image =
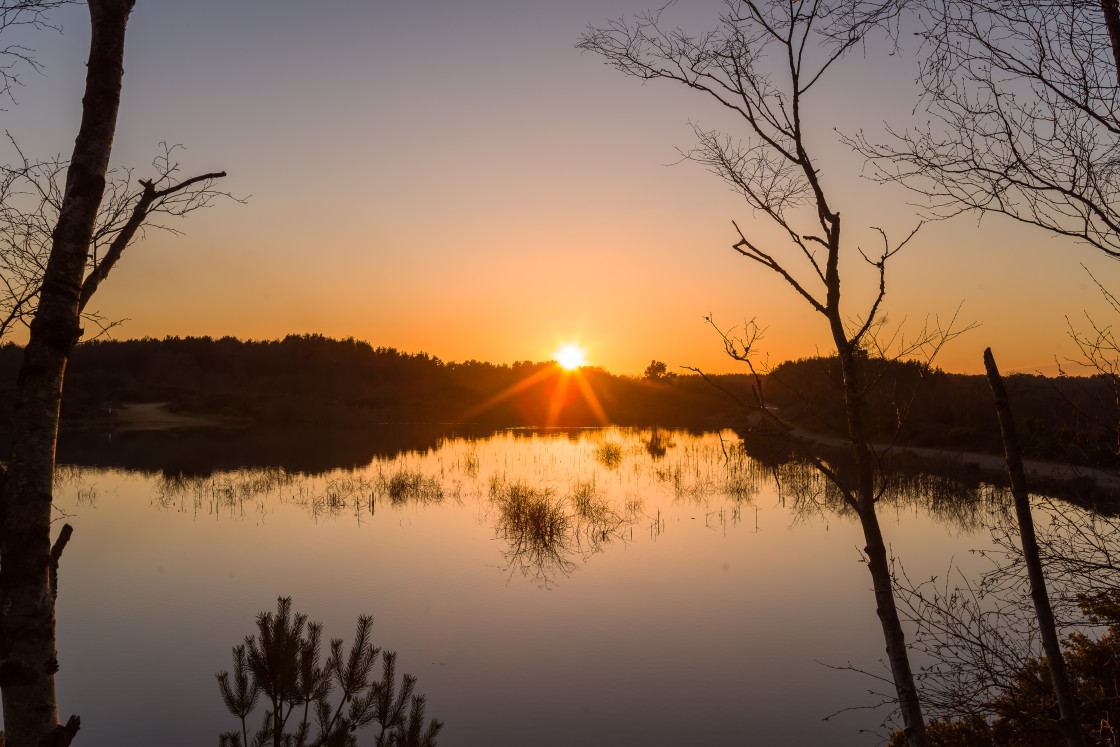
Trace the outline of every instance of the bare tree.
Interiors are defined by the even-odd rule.
[[[934,116],[927,125],[888,132],[884,143],[871,142],[864,134],[848,141],[872,161],[875,179],[900,182],[925,197],[934,216],[947,217],[963,212],[996,213],[1087,244],[1116,259],[1120,257],[1120,16],[1115,0],[1075,0],[1057,3],[1038,0],[924,0],[921,7],[923,51],[920,71],[924,109]],[[988,350],[985,361],[996,397],[1016,502],[1023,557],[1029,572],[1029,586],[1061,714],[1060,728],[1070,747],[1084,743],[1070,684],[1066,676],[1046,588],[1022,471],[1016,466],[1019,449],[994,361]],[[1108,375],[1115,365],[1107,357],[1112,340],[1109,328],[1090,321],[1096,336],[1080,333],[1070,325],[1074,338],[1087,362]]]
[[[1113,257],[1120,257],[1120,25],[1115,0],[1072,0],[1066,3],[1037,0],[925,0],[920,34],[924,44],[919,82],[924,92],[922,106],[933,118],[924,126],[889,131],[883,142],[874,142],[862,135],[849,141],[874,163],[876,178],[899,182],[929,199],[933,214],[946,217],[966,210],[1000,214],[1086,243]]]
[[[599,55],[623,73],[644,80],[667,79],[701,92],[738,117],[747,135],[743,141],[693,125],[699,143],[686,155],[720,176],[746,199],[753,211],[777,228],[784,241],[758,239],[736,226],[735,251],[783,280],[823,319],[830,333],[842,371],[843,397],[853,469],[840,471],[816,461],[860,520],[866,544],[865,551],[898,702],[910,745],[929,744],[893,591],[887,550],[876,513],[876,457],[864,425],[866,388],[858,362],[881,322],[881,305],[886,294],[886,264],[915,234],[893,244],[881,230],[882,250],[872,255],[860,253],[877,275],[878,289],[860,315],[851,315],[842,308],[840,260],[847,246],[820,165],[812,154],[805,128],[808,93],[825,85],[826,76],[839,60],[875,32],[893,27],[900,11],[900,3],[856,0],[815,0],[811,2],[728,0],[717,29],[697,36],[667,25],[662,18],[669,6],[630,21],[618,20],[586,32],[577,46]],[[743,360],[751,356],[751,342],[739,345],[725,335],[729,353]]]
[[[49,251],[42,257],[42,275],[21,285],[20,309],[34,308],[18,381],[12,425],[13,441],[9,460],[0,473],[0,681],[7,744],[16,747],[68,745],[81,725],[76,715],[60,725],[53,678],[59,667],[55,649],[55,611],[59,558],[73,531],[66,524],[52,547],[51,538],[53,468],[63,376],[71,349],[82,334],[80,314],[150,214],[189,208],[193,195],[204,204],[213,191],[209,185],[225,173],[208,174],[177,182],[170,155],[154,181],[140,181],[142,190],[134,200],[109,190],[106,202],[106,178],[120,100],[125,30],[135,0],[88,0],[91,38],[81,122],[61,192],[52,191],[61,165],[18,177],[7,183],[38,184],[43,210],[32,221],[53,220]],[[14,10],[24,5],[29,18],[42,21],[35,13],[57,3],[5,3]]]
[[[0,32],[9,29],[24,27],[36,30],[57,29],[49,20],[49,12],[62,5],[73,4],[77,0],[0,0]],[[40,71],[41,67],[35,58],[32,48],[18,43],[0,43],[0,96],[13,100],[13,89],[22,84],[21,77],[22,70]]]
[[[52,243],[52,232],[60,213],[68,161],[58,158],[34,162],[28,159],[13,140],[12,145],[19,159],[15,165],[0,165],[0,343],[20,329],[25,331],[34,315]],[[211,173],[180,181],[181,166],[176,159],[184,146],[161,143],[159,155],[152,161],[153,178],[134,182],[132,169],[113,169],[109,171],[87,262],[81,306],[83,326],[106,330],[120,323],[103,317],[87,306],[93,292],[126,247],[151,227],[177,234],[181,233],[172,222],[153,222],[158,216],[176,218],[208,205],[218,197],[234,199],[229,193],[214,188],[215,180],[223,174]]]

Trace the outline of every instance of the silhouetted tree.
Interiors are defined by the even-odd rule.
[[[686,155],[716,173],[745,198],[753,211],[776,227],[786,246],[739,230],[734,250],[788,284],[827,326],[839,360],[841,393],[853,468],[844,475],[817,460],[817,467],[830,478],[860,520],[866,544],[865,549],[899,706],[908,738],[915,747],[927,746],[925,725],[895,601],[887,552],[875,508],[880,493],[876,483],[877,461],[865,422],[867,386],[858,362],[868,351],[882,348],[875,336],[886,287],[886,264],[915,233],[892,246],[883,232],[883,251],[876,257],[863,256],[878,275],[879,289],[860,317],[842,308],[840,260],[844,245],[842,225],[804,125],[810,120],[808,93],[821,87],[834,64],[877,32],[888,28],[898,19],[901,3],[860,0],[822,0],[810,3],[728,0],[717,29],[697,35],[667,25],[662,18],[671,5],[628,22],[622,19],[586,32],[577,46],[600,55],[622,72],[643,80],[670,80],[703,93],[738,117],[747,135],[743,141],[693,125],[698,145]],[[750,327],[744,340],[723,335],[729,355],[750,363],[758,328]],[[903,345],[902,353],[935,352],[952,333],[943,329]]]
[[[863,136],[850,141],[877,165],[880,179],[900,182],[928,198],[934,214],[943,217],[966,211],[1000,214],[1088,244],[1114,258],[1120,258],[1120,169],[1116,168],[1120,139],[1120,15],[1115,0],[1079,0],[1057,3],[1034,0],[928,0],[921,4],[925,50],[921,66],[924,108],[933,116],[927,125],[890,132],[886,143],[873,143]],[[1024,555],[1032,571],[1030,584],[1061,710],[1060,723],[1068,745],[1084,745],[1069,681],[1063,674],[1051,612],[1045,593],[1023,477],[1014,464],[1020,449],[1014,429],[1000,412],[1009,470],[1022,495],[1019,513]],[[1115,369],[1111,331],[1089,320],[1096,335],[1084,335],[1070,327],[1085,360],[1107,374]],[[985,358],[990,373],[996,369],[989,350]]]
[[[152,181],[142,181],[139,199],[116,202],[122,213],[109,217],[112,227],[98,223],[120,100],[125,30],[135,0],[87,0],[92,30],[81,123],[61,192],[35,302],[15,396],[12,450],[0,480],[0,685],[7,742],[16,747],[70,744],[80,725],[79,719],[72,715],[64,726],[59,724],[54,684],[58,663],[55,648],[55,610],[59,559],[72,531],[66,524],[52,547],[50,536],[54,458],[63,374],[70,351],[81,335],[80,320],[83,309],[151,212],[223,174],[209,174],[173,184],[174,168],[168,168]],[[55,3],[17,2],[4,2],[3,8],[34,13]]]
[[[49,11],[63,5],[72,4],[76,0],[1,0],[0,5],[0,32],[13,27],[24,27],[41,30],[54,27],[49,20]],[[2,44],[0,48],[0,95],[14,101],[12,94],[13,88],[22,85],[21,74],[26,69],[37,71],[42,69],[36,60],[32,49],[19,44]]]
[[[664,380],[669,375],[667,372],[667,366],[663,361],[652,360],[643,373],[643,377],[648,380],[656,382]]]
[[[1056,625],[1045,581],[1030,503],[1018,438],[1006,391],[990,348],[984,351],[984,361],[995,399],[997,413],[999,417],[1024,558],[1031,595],[1053,688],[1059,708],[1059,728],[1069,747],[1083,747],[1086,743],[1081,727],[1077,704],[1062,654]]]
[[[241,730],[220,734],[221,747],[351,747],[357,744],[356,732],[375,723],[381,727],[375,743],[379,747],[434,747],[443,723],[437,720],[425,721],[425,696],[414,694],[416,678],[408,673],[397,683],[395,652],[383,652],[371,643],[372,616],[360,615],[349,652],[344,652],[342,639],[332,639],[326,661],[321,663],[321,623],[307,621],[307,615],[291,612],[291,597],[280,597],[276,613],[262,612],[257,617],[258,636],[247,636],[244,644],[233,648],[233,679],[226,670],[216,675],[223,702],[230,713],[239,719]],[[263,697],[266,707],[262,725],[251,737],[247,720]],[[382,680],[371,679],[379,654],[382,660]]]
[[[923,49],[920,79],[924,109],[933,116],[927,125],[891,131],[882,144],[862,136],[851,141],[877,165],[877,178],[900,182],[931,201],[932,210],[941,217],[965,211],[1001,214],[1090,244],[1110,256],[1120,258],[1120,171],[1115,167],[1120,140],[1120,20],[1114,0],[926,0],[921,4]]]

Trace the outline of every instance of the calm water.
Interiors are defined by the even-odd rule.
[[[734,435],[606,429],[559,433],[511,431],[373,458],[367,465],[311,474],[277,468],[229,469],[198,477],[90,466],[60,468],[56,502],[76,531],[63,559],[60,577],[58,691],[63,714],[80,713],[82,745],[214,745],[217,733],[237,726],[220,704],[213,673],[230,667],[230,648],[253,630],[253,618],[283,594],[325,627],[324,636],[350,638],[358,614],[373,613],[376,644],[398,651],[400,668],[417,676],[431,715],[446,721],[440,745],[795,744],[874,745],[880,741],[883,710],[848,710],[876,703],[869,678],[828,667],[848,664],[881,672],[882,643],[856,521],[831,510],[805,510],[805,504],[830,502],[815,474],[785,466],[781,482],[741,450]],[[988,543],[968,511],[947,518],[911,497],[882,508],[884,532],[912,575],[943,573],[951,558],[968,563],[968,549]],[[543,546],[511,507],[511,490],[529,500],[545,500],[557,541]]]

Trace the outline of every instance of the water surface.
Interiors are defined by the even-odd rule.
[[[873,680],[838,668],[847,665],[883,673],[881,640],[857,521],[836,511],[821,479],[810,470],[782,467],[781,480],[739,448],[736,435],[594,428],[567,432],[520,430],[378,450],[367,464],[349,456],[344,468],[231,467],[227,458],[219,471],[85,466],[60,467],[56,504],[76,531],[61,564],[58,616],[61,715],[80,714],[82,745],[208,745],[237,722],[222,709],[213,673],[230,667],[230,648],[252,632],[256,613],[274,609],[277,595],[293,596],[295,608],[324,623],[326,636],[350,638],[358,614],[374,614],[375,643],[399,652],[399,668],[417,676],[431,715],[446,722],[440,745],[793,744],[875,745],[887,711],[874,709]],[[975,527],[976,510],[930,510],[914,495],[882,506],[884,533],[913,576],[944,572],[952,557],[967,566],[970,548],[986,545],[987,533]],[[129,460],[106,458],[130,446],[105,444],[100,463],[123,465]],[[526,516],[547,517],[547,540]]]

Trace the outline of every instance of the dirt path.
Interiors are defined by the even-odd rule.
[[[963,465],[975,465],[983,471],[1006,472],[1007,467],[1005,459],[1002,455],[974,452],[965,452],[942,448],[897,446],[892,447],[882,444],[873,444],[877,452],[883,453],[892,448],[895,453],[912,455],[927,460]],[[1098,468],[1078,466],[1065,463],[1026,459],[1022,461],[1028,479],[1032,476],[1050,480],[1072,480],[1087,477],[1093,479],[1098,486],[1114,490],[1120,489],[1120,473]],[[844,439],[819,436],[794,427],[790,434],[795,438],[810,443],[824,444],[833,447],[846,447],[848,442]]]

